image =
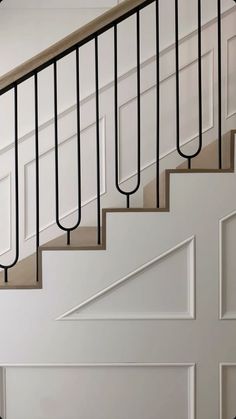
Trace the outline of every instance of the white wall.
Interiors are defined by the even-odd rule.
[[[7,0],[2,3],[0,7],[0,56],[5,58],[1,60],[0,67],[0,76],[19,64],[23,62],[84,24],[118,3],[118,0],[97,0],[75,1],[77,0],[43,1],[39,2],[35,0]],[[161,48],[165,48],[173,42],[174,38],[174,0],[167,1],[160,1],[161,31]],[[197,2],[194,0],[181,0],[179,3],[180,17],[180,37],[185,36],[197,27]],[[203,23],[208,22],[216,16],[216,0],[202,1],[202,15]],[[225,0],[222,3],[222,12],[233,7],[233,0]],[[150,32],[150,25],[148,32]]]
[[[42,2],[37,2],[38,7],[22,7],[22,1],[16,2],[12,9],[7,0],[6,4],[2,3],[0,7],[0,53],[3,58],[0,65],[0,76],[25,61],[61,39],[107,10],[108,2],[102,2],[96,7],[89,7],[84,4],[82,9],[78,6],[78,2],[71,8],[67,7],[65,2],[64,7],[60,8],[55,6],[44,7],[40,7]],[[110,0],[110,4],[115,3]]]

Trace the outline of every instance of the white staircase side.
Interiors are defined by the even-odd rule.
[[[82,364],[86,367],[97,365],[126,363],[130,360],[145,363],[168,365],[197,365],[198,418],[213,418],[218,416],[219,364],[235,361],[235,326],[233,321],[226,321],[227,317],[236,319],[236,298],[234,292],[234,260],[235,236],[230,235],[224,220],[231,220],[230,229],[234,227],[235,220],[232,215],[236,209],[236,173],[192,173],[171,173],[170,178],[170,212],[128,212],[107,214],[107,249],[98,251],[43,251],[43,290],[4,291],[0,295],[1,340],[0,353],[1,365],[8,366],[59,368],[69,363],[72,369]],[[152,265],[153,272],[148,269],[152,260],[173,253],[175,258],[163,258],[162,263],[167,263],[168,287],[165,287],[159,264]],[[176,307],[180,309],[194,307],[193,318],[176,317]],[[80,306],[90,300],[89,320],[82,321]],[[184,414],[184,419],[195,418],[193,409],[187,412],[180,405],[177,414]],[[222,220],[224,225],[223,234],[228,256],[221,252]],[[103,292],[107,300],[100,299],[99,305],[93,304],[98,294]],[[151,298],[152,316],[146,311],[149,304],[145,305],[145,298]],[[134,273],[133,277],[121,284],[116,282]],[[130,318],[133,307],[138,315],[136,320]],[[149,284],[147,294],[143,293],[142,283]],[[185,383],[181,402],[186,403]],[[190,248],[193,236],[196,248],[193,252]],[[193,283],[189,279],[193,268],[195,273]],[[140,311],[137,313],[137,301],[140,301]],[[57,320],[62,316],[67,317],[67,321]],[[163,310],[169,313],[164,321]],[[235,408],[230,400],[229,408]],[[174,251],[178,249],[182,249],[180,254]],[[75,317],[70,318],[71,313],[76,313]],[[140,267],[144,268],[140,277]],[[190,405],[195,401],[190,397]]]

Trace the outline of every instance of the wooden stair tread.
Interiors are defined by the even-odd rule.
[[[66,234],[64,234],[44,244],[44,245],[40,248],[50,250],[48,249],[57,250],[58,247],[59,248],[63,250],[70,248],[84,246],[93,246],[97,245],[97,228],[95,227],[81,227],[76,230],[71,232],[71,242],[69,247],[67,244],[67,239]]]
[[[9,270],[8,275],[8,281],[6,284],[4,281],[4,271],[0,271],[0,289],[10,289],[12,288],[17,289],[17,288],[21,289],[25,289],[40,288],[40,284],[36,282],[36,254],[33,254],[18,262],[14,267]]]

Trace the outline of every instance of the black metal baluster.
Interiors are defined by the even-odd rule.
[[[118,121],[118,55],[117,48],[118,50],[117,29],[117,25],[115,25],[114,28],[114,110],[115,116],[114,114],[115,135],[115,179],[116,187],[120,193],[121,193],[125,195],[127,194],[121,190],[119,184],[119,151],[118,136],[119,138],[118,130],[119,126]]]
[[[75,229],[76,228],[80,225],[82,216],[82,212],[81,203],[82,197],[81,188],[82,190],[81,181],[81,133],[80,112],[80,61],[79,48],[77,48],[76,51],[76,89],[77,111],[77,161],[78,189],[78,202],[79,214],[77,223],[74,228]]]
[[[140,14],[139,10],[136,14],[137,36],[137,183],[133,190],[129,191],[122,190],[119,184],[119,151],[118,118],[118,55],[117,51],[118,47],[117,30],[117,24],[114,25],[114,91],[115,129],[115,181],[117,190],[122,194],[126,196],[126,204],[127,208],[130,208],[130,196],[136,193],[140,186],[141,180],[141,81],[140,48]]]
[[[160,63],[159,56],[160,50],[159,17],[159,0],[156,0],[156,205],[158,209],[160,206]]]
[[[177,149],[179,153],[180,154],[181,154],[180,145],[180,109],[179,100],[180,102],[179,95],[179,23],[178,4],[178,0],[175,0],[175,48],[176,68],[176,131]]]
[[[54,116],[55,138],[55,188],[56,210],[56,222],[58,226],[61,230],[65,231],[67,235],[67,245],[70,245],[71,236],[71,232],[75,230],[80,225],[81,219],[81,167],[80,132],[80,107],[79,68],[79,52],[77,47],[76,54],[76,83],[77,105],[77,152],[78,182],[78,215],[77,222],[72,226],[67,228],[62,225],[60,221],[59,208],[59,166],[58,162],[59,158],[58,151],[59,146],[58,139],[58,111],[57,84],[57,64],[55,60],[54,64]]]
[[[198,0],[198,77],[199,97],[199,142],[202,148],[202,47],[201,28],[201,0]]]
[[[221,24],[221,0],[217,0],[218,20],[217,18],[218,34],[218,139],[219,143],[218,148],[218,153],[219,169],[222,169],[222,88],[221,81],[222,77],[221,50],[222,52],[221,39],[221,35],[222,31]]]
[[[101,212],[100,191],[100,137],[99,116],[100,118],[99,109],[99,72],[98,51],[98,38],[96,35],[95,40],[95,70],[96,104],[96,149],[97,157],[96,155],[97,163],[97,217],[97,240],[98,244],[101,244]]]
[[[39,133],[38,112],[38,77],[37,72],[34,77],[35,97],[35,172],[36,194],[36,277],[37,283],[39,280],[39,252],[40,240],[39,211]]]
[[[138,11],[136,15],[137,20],[136,24],[137,24],[136,32],[137,30],[137,185],[136,190],[138,190],[140,185],[141,177],[141,67],[140,46],[140,11]]]
[[[19,175],[18,152],[18,95],[17,86],[15,86],[14,89],[14,118],[15,130],[14,137],[15,135],[14,144],[14,149],[15,171],[15,239],[16,243],[15,246],[16,248],[14,261],[11,264],[7,265],[0,264],[0,269],[1,267],[4,271],[4,282],[7,283],[8,281],[8,270],[14,266],[17,262],[19,258]]]
[[[57,93],[57,64],[55,60],[54,65],[54,119],[55,139],[55,202],[56,218],[56,222],[58,226],[60,224],[59,215],[59,178],[58,157],[58,107],[57,102],[58,104]]]

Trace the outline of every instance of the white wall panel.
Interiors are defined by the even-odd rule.
[[[231,419],[235,418],[236,412],[235,385],[236,387],[236,364],[232,363],[222,364],[220,367],[220,400],[221,404],[220,419]]]
[[[7,368],[6,373],[7,397],[7,419],[51,419],[111,419],[122,419],[126,418],[149,419],[156,418],[169,419],[174,409],[176,416],[182,419],[195,419],[192,408],[194,404],[194,366],[189,365],[127,364],[98,365],[55,367],[35,367]]]
[[[107,288],[98,293],[63,315],[59,317],[59,320],[108,319],[121,319],[125,320],[134,319],[189,319],[194,318],[195,306],[195,253],[194,238],[190,238],[172,249],[139,267]]]
[[[235,114],[236,112],[236,80],[235,67],[236,45],[236,36],[232,36],[234,37],[228,39],[227,42],[227,117],[229,117]]]
[[[236,213],[234,212],[224,217],[220,222],[220,235],[219,239],[220,241],[220,294],[221,316],[224,318],[236,318],[236,284],[235,280],[236,264],[235,256],[236,236]]]
[[[0,413],[1,417],[7,417],[5,416],[6,410],[6,397],[5,399],[6,393],[6,382],[5,380],[6,376],[5,372],[6,372],[4,368],[0,368]]]

